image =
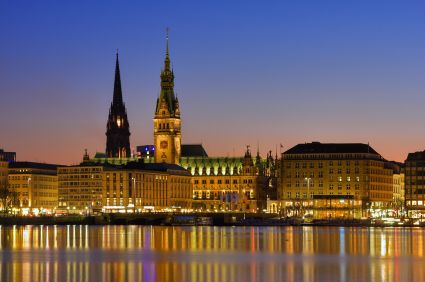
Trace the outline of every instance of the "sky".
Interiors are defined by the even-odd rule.
[[[112,98],[116,48],[119,50],[123,95],[130,123],[131,148],[153,142],[153,117],[156,99],[160,89],[160,74],[165,52],[165,28],[170,27],[169,42],[171,59],[175,75],[175,90],[179,98],[182,116],[182,142],[187,144],[202,143],[210,156],[237,156],[243,154],[247,144],[256,153],[258,145],[262,155],[283,145],[283,151],[297,144],[314,141],[327,142],[355,142],[368,143],[386,159],[404,161],[408,153],[425,149],[425,94],[425,1],[356,1],[307,0],[303,1],[0,1],[0,147],[8,151],[16,151],[18,160],[34,161],[61,164],[75,164],[81,161],[85,148],[91,154],[105,151],[107,114]]]

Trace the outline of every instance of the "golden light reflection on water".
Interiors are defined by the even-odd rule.
[[[163,227],[141,226],[98,226],[71,225],[67,226],[0,226],[0,273],[1,281],[127,281],[131,280],[142,281],[309,281],[317,280],[334,281],[364,281],[377,280],[394,281],[423,280],[425,276],[425,260],[423,251],[425,230],[418,228],[351,228],[329,227]]]

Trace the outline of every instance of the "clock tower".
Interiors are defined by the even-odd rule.
[[[153,119],[154,125],[154,130],[155,162],[161,162],[177,164],[180,164],[181,146],[181,124],[179,104],[178,99],[174,92],[174,73],[170,66],[170,62],[168,44],[168,30],[167,28],[166,43],[166,54],[163,69],[160,76],[161,80],[161,90],[157,100],[155,114]]]

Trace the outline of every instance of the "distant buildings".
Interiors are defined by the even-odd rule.
[[[57,171],[58,165],[30,162],[13,162],[9,164],[8,179],[10,192],[14,195],[13,200],[14,213],[26,214],[31,213],[36,214],[49,214],[54,213],[58,205],[58,188]]]
[[[155,105],[153,124],[154,145],[137,146],[137,152],[131,152],[129,122],[122,93],[118,53],[116,59],[113,97],[108,114],[105,151],[90,158],[86,150],[82,164],[70,166],[58,166],[34,163],[16,163],[16,153],[0,151],[0,192],[8,189],[12,192],[14,206],[21,212],[30,213],[75,213],[79,214],[106,213],[128,213],[152,211],[172,211],[193,210],[201,212],[268,212],[290,217],[337,218],[360,218],[404,215],[406,207],[411,216],[421,216],[425,209],[425,151],[409,154],[404,169],[403,164],[387,161],[368,144],[354,143],[325,143],[315,142],[296,145],[282,154],[280,160],[269,151],[265,159],[261,157],[258,150],[254,157],[248,146],[244,156],[210,157],[201,144],[181,144],[182,134],[181,129],[182,123],[179,101],[174,91],[174,73],[171,67],[167,35],[164,65],[160,77],[160,92]]]
[[[190,174],[184,169],[178,165],[162,163],[156,164],[151,164],[140,162],[131,162],[121,165],[116,165],[105,163],[94,163],[86,159],[79,165],[59,168],[58,174],[59,180],[59,206],[58,211],[62,213],[76,213],[90,214],[102,212],[114,212],[127,213],[147,211],[182,210],[190,209],[192,204],[192,186],[190,182]]]
[[[279,183],[279,197],[281,199],[283,215],[288,216],[302,216],[309,214],[316,218],[358,218],[386,214],[393,205],[394,192],[393,183],[393,167],[389,168],[385,159],[367,144],[353,143],[344,143],[328,144],[316,142],[299,144],[283,153],[281,161],[281,175]]]

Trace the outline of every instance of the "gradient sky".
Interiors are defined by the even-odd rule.
[[[156,98],[159,92],[159,75],[163,63],[165,44],[165,27],[170,26],[170,51],[175,73],[175,89],[179,96],[183,122],[183,143],[203,143],[210,155],[241,155],[249,143],[255,152],[259,141],[261,154],[281,143],[285,150],[299,143],[315,141],[328,142],[368,142],[387,159],[403,161],[409,152],[425,149],[425,53],[425,1],[322,1],[305,1],[0,1],[0,148],[17,152],[18,160],[24,160],[68,164],[80,162],[85,148],[91,153],[105,150],[105,132],[109,105],[112,100],[115,52],[119,48],[123,93],[130,122],[131,146],[153,143],[152,120]]]

